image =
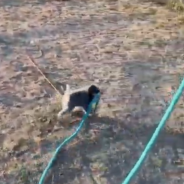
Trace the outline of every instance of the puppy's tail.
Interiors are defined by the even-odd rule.
[[[62,86],[60,86],[61,92],[63,96],[65,93],[69,94],[70,92],[70,88],[69,84],[66,84],[65,88]]]
[[[66,84],[66,88],[65,93],[70,93],[70,88],[69,84]]]

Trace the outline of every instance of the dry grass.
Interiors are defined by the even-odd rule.
[[[3,178],[6,178],[6,174],[10,175],[12,174],[16,176],[17,184],[26,183],[31,183],[35,182],[33,176],[42,170],[39,169],[43,165],[42,156],[42,147],[45,142],[49,141],[54,142],[54,141],[63,139],[67,135],[66,131],[63,131],[63,127],[67,128],[71,120],[67,119],[67,116],[62,124],[58,124],[57,118],[56,116],[58,112],[61,108],[60,97],[56,96],[56,98],[52,98],[50,103],[46,105],[38,106],[33,109],[28,109],[24,111],[24,113],[19,114],[17,118],[19,122],[23,125],[18,129],[14,131],[10,131],[4,139],[1,151],[1,159],[9,160],[5,167],[3,172],[6,173]],[[24,153],[28,153],[27,158],[21,158],[21,155],[24,155]],[[32,159],[36,161],[31,162],[27,159]],[[59,127],[62,125],[61,130]]]
[[[61,153],[51,175],[48,178],[48,183],[87,183],[91,184],[98,183],[104,184],[108,183],[120,183],[132,167],[140,154],[155,128],[155,123],[159,120],[164,108],[162,104],[164,98],[167,102],[171,98],[170,91],[179,84],[177,76],[183,74],[183,21],[183,6],[181,1],[171,1],[163,6],[149,2],[101,1],[94,1],[86,2],[82,1],[52,2],[33,1],[31,6],[28,2],[20,6],[12,6],[8,11],[1,7],[1,31],[9,29],[10,35],[3,42],[11,51],[6,54],[7,48],[2,45],[2,54],[3,60],[0,75],[2,90],[0,94],[2,98],[10,99],[10,107],[1,107],[2,114],[1,119],[1,150],[0,165],[2,172],[0,178],[8,184],[14,184],[14,180],[19,184],[36,183],[56,147],[63,139],[74,131],[75,125],[70,126],[73,119],[66,118],[63,129],[57,129],[58,124],[56,116],[61,107],[58,99],[53,98],[53,92],[43,78],[27,60],[19,55],[25,48],[37,56],[37,51],[33,51],[33,47],[26,43],[35,39],[44,51],[43,58],[35,60],[52,81],[81,86],[94,80],[100,83],[106,94],[101,101],[98,116],[87,120],[91,125],[90,131],[84,131],[68,146]],[[177,179],[167,173],[172,169],[177,173],[179,168],[169,160],[175,160],[183,148],[182,130],[183,112],[183,103],[182,98],[168,124],[171,128],[163,132],[156,145],[135,181],[139,183],[176,183]],[[12,12],[17,12],[17,22],[12,18]],[[7,64],[10,59],[12,64]],[[32,103],[32,107],[26,105]],[[177,127],[182,128],[179,132]],[[7,46],[10,42],[11,48]],[[173,132],[178,133],[173,136]]]
[[[182,0],[170,0],[167,5],[169,5],[167,6],[173,10],[180,12],[183,12],[184,10],[184,4]]]
[[[183,0],[150,0],[150,1],[150,2],[156,3],[167,7],[172,10],[174,10],[178,12],[183,12],[184,8],[184,5]],[[149,2],[149,1],[149,0],[145,0],[145,1]]]

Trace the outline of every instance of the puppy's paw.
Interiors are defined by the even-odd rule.
[[[55,125],[53,129],[54,132],[60,130],[65,128],[61,125],[59,126],[60,125]]]
[[[60,120],[62,119],[62,112],[59,112],[57,115],[57,119]]]

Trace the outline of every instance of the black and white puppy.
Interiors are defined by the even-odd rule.
[[[93,99],[95,95],[99,93],[100,91],[100,90],[97,86],[93,85],[90,86],[86,88],[82,88],[75,90],[71,90],[69,85],[67,83],[66,87],[66,91],[65,89],[62,99],[62,109],[58,114],[58,119],[62,118],[63,115],[67,113],[73,113],[71,112],[81,111],[85,114],[87,111],[89,105]]]

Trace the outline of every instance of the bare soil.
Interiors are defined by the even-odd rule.
[[[44,73],[58,89],[60,85],[68,83],[75,89],[93,82],[97,83],[103,91],[97,115],[88,119],[86,123],[89,127],[85,126],[79,136],[61,152],[44,184],[57,184],[61,183],[70,184],[120,184],[138,159],[146,144],[150,138],[166,107],[172,97],[171,92],[177,88],[180,76],[184,75],[183,51],[184,45],[184,14],[170,9],[165,5],[160,5],[153,2],[129,1],[122,0],[118,1],[65,1],[21,0],[7,1],[0,1],[0,53],[1,57],[0,78],[0,174],[0,183],[13,184],[21,184],[38,183],[40,177],[58,144],[75,130],[77,124],[71,125],[72,119],[67,119],[62,123],[65,128],[56,130],[58,123],[56,117],[57,112],[61,109],[60,101],[55,92],[26,56],[28,52]],[[184,107],[183,98],[181,98],[165,129],[163,130],[154,147],[139,173],[133,180],[131,184],[184,184],[184,174],[183,161],[184,157],[183,128],[184,119],[183,112]],[[44,52],[41,56],[39,48]]]

